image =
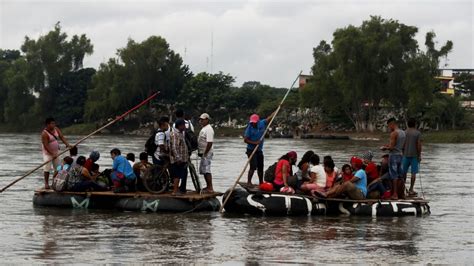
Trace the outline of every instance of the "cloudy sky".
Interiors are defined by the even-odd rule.
[[[351,24],[359,25],[371,15],[379,15],[385,18],[392,18],[419,28],[418,40],[422,47],[426,31],[434,30],[440,44],[452,39],[455,48],[445,63],[454,68],[474,68],[473,1],[398,1],[394,0],[350,1],[186,1],[179,0],[169,1],[20,1],[0,0],[0,49],[19,49],[25,35],[35,38],[51,30],[57,21],[61,21],[63,29],[70,35],[85,33],[93,42],[95,54],[85,59],[85,65],[95,67],[115,55],[116,49],[124,46],[128,38],[141,41],[152,35],[160,35],[170,43],[171,48],[181,55],[194,73],[205,71],[229,73],[237,78],[236,86],[247,80],[257,80],[273,86],[288,87],[301,69],[308,74],[313,61],[312,50],[321,40],[330,40],[334,30]]]

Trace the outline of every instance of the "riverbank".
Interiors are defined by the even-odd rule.
[[[431,131],[422,132],[423,136],[423,141],[426,143],[474,143],[474,129],[467,129],[463,130]],[[313,135],[324,136],[347,136],[353,140],[384,140],[388,139],[388,133],[379,131],[375,132],[361,132],[345,131],[341,132],[335,131],[322,131],[320,132],[312,132]],[[88,135],[99,127],[95,124],[89,123],[78,124],[61,129],[65,135]],[[215,129],[216,136],[221,137],[238,137],[242,136],[245,129],[239,128],[221,127]],[[14,133],[18,132],[25,133],[31,133],[38,132],[35,130],[29,130],[19,129],[13,126],[0,125],[0,133]],[[120,135],[124,133],[124,129],[117,131],[104,130],[102,134]],[[199,131],[199,127],[196,127],[196,131]]]

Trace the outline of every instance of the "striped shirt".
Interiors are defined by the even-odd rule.
[[[180,132],[177,130],[175,130],[171,132],[170,139],[170,161],[171,163],[188,162],[188,151],[187,146],[185,141],[184,132]]]

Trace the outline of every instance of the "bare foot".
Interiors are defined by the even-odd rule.
[[[49,190],[50,188],[50,187],[47,183],[44,188],[44,189]]]

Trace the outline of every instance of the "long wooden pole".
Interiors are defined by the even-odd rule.
[[[251,160],[258,149],[259,145],[256,145],[249,157],[245,165],[237,179],[236,179],[227,196],[224,200],[221,206],[220,211],[222,214],[225,204],[226,204],[235,188],[248,167]],[[277,108],[274,112],[274,114],[272,118],[268,124],[264,132],[259,141],[260,142],[262,142],[267,132],[274,120],[281,108],[286,99],[289,94],[289,93],[294,86],[302,72],[303,71],[300,71],[297,77],[293,82],[291,86],[288,89],[286,93]]]
[[[58,157],[63,154],[70,150],[72,147],[76,146],[92,136],[98,133],[104,129],[115,123],[123,118],[127,115],[136,110],[154,98],[160,93],[158,92],[157,92],[152,95],[139,104],[134,107],[123,114],[117,117],[112,121],[111,121],[105,125],[86,136],[79,140],[74,144],[68,148],[58,154],[56,157]],[[52,159],[47,161],[43,163],[37,167],[31,170],[21,177],[18,178],[0,190],[0,193],[2,193],[7,189],[12,186],[16,183],[28,176],[48,163],[55,159],[54,158]]]

